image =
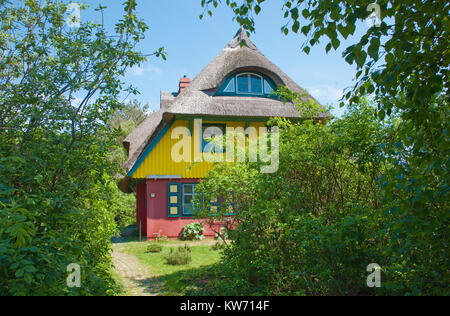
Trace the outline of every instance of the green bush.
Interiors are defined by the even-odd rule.
[[[191,223],[185,226],[184,227],[181,236],[183,240],[203,240],[204,238],[203,234],[204,232],[204,228],[202,224],[200,223]]]
[[[221,227],[220,231],[217,233],[215,235],[214,239],[219,240],[217,239],[227,240],[229,237],[228,231],[225,227]]]
[[[164,235],[158,235],[157,237],[157,241],[161,243],[164,243],[168,241],[168,237]]]
[[[387,264],[381,251],[386,244],[386,235],[381,234],[385,220],[382,215],[376,180],[379,175],[378,171],[384,167],[380,160],[381,153],[378,148],[384,127],[376,123],[374,112],[369,108],[363,108],[327,125],[314,124],[307,122],[300,124],[292,124],[281,121],[275,121],[280,127],[280,151],[278,172],[271,174],[260,173],[260,163],[237,163],[233,165],[219,164],[198,187],[199,192],[204,192],[207,201],[219,192],[233,192],[239,209],[234,222],[234,229],[229,232],[230,247],[224,248],[221,268],[223,277],[216,282],[216,290],[223,295],[356,295],[377,294],[376,290],[367,288],[367,265],[377,263],[383,267]],[[214,219],[224,221],[228,218],[218,211]],[[201,211],[207,221],[208,212],[206,208]]]
[[[211,248],[213,249],[211,250],[217,251],[221,250],[225,248],[225,244],[223,242],[219,241],[217,241]]]
[[[178,247],[175,251],[173,247],[171,248],[169,253],[167,254],[165,258],[167,263],[171,265],[185,265],[189,264],[192,260],[191,250],[189,246],[186,245],[182,247]]]
[[[147,247],[146,253],[159,253],[161,252],[163,248],[162,245],[159,244],[155,242],[151,242]]]
[[[60,0],[44,1],[30,0],[0,3],[2,54],[13,58],[0,58],[1,77],[0,84],[0,296],[90,296],[113,295],[118,290],[112,277],[111,239],[117,232],[115,218],[118,213],[116,207],[118,191],[113,175],[119,172],[108,159],[111,150],[116,144],[117,131],[107,125],[111,114],[123,107],[120,102],[122,75],[127,68],[145,60],[145,56],[134,50],[147,26],[134,14],[134,1],[125,1],[126,20],[111,21],[120,37],[110,36],[102,25],[83,20],[80,27],[69,30],[62,26],[66,16],[67,4]],[[70,264],[78,264],[81,269],[81,287],[68,287],[67,280]],[[75,96],[83,101],[74,105]],[[126,218],[118,216],[118,222],[125,222]],[[25,62],[30,68],[19,67]]]

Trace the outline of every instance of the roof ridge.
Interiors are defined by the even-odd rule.
[[[227,47],[232,48],[241,47],[241,45],[249,48],[253,50],[258,50],[256,46],[250,39],[247,33],[247,32],[243,26],[241,26],[241,27],[237,32],[233,39],[227,44]]]

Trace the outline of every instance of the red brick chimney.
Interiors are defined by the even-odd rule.
[[[186,77],[185,75],[184,77],[180,79],[179,85],[179,89],[178,93],[180,93],[190,84],[191,80],[191,79]]]

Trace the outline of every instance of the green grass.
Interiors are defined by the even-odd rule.
[[[162,281],[165,285],[165,295],[194,295],[197,293],[206,293],[209,279],[212,274],[211,272],[215,264],[220,261],[220,251],[216,251],[212,250],[212,246],[216,241],[210,240],[190,242],[174,240],[159,242],[163,247],[162,253],[145,253],[149,242],[130,241],[125,243],[115,244],[114,247],[117,251],[128,253],[136,257],[142,265],[148,267],[149,271]],[[192,262],[186,265],[182,265],[176,266],[166,263],[165,256],[169,253],[170,249],[185,245],[188,244],[191,248]]]
[[[128,296],[129,294],[126,290],[122,279],[120,274],[113,269],[112,268],[111,274],[116,284],[117,288],[117,294],[115,295],[122,296]]]

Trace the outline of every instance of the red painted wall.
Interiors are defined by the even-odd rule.
[[[175,238],[179,237],[184,226],[193,222],[199,222],[199,220],[195,220],[189,217],[184,217],[168,218],[168,208],[167,187],[168,183],[198,183],[200,179],[164,179],[152,180],[148,179],[145,185],[137,186],[137,215],[138,225],[140,220],[144,222],[143,226],[143,237],[151,238],[155,238],[159,235],[171,238]],[[214,236],[216,233],[204,224],[205,230],[204,236]],[[142,208],[145,204],[146,217],[144,218]],[[145,189],[145,194],[141,191]]]

